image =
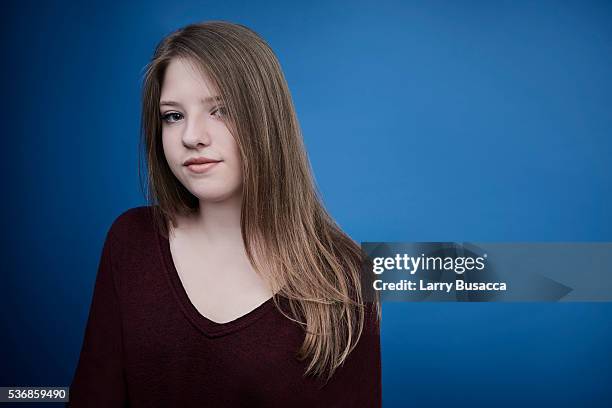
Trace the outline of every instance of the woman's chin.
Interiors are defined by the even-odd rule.
[[[216,203],[233,200],[233,199],[237,198],[237,191],[229,191],[225,190],[221,191],[217,190],[213,191],[205,189],[198,189],[191,192],[199,201],[203,203]]]

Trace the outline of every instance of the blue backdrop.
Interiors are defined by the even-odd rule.
[[[143,69],[157,42],[169,32],[191,22],[219,19],[243,23],[260,33],[277,53],[292,92],[318,185],[329,211],[356,241],[612,241],[612,3],[603,1],[325,2],[151,1],[134,2],[5,2],[0,30],[3,51],[2,82],[4,203],[3,210],[0,386],[68,386],[79,354],[104,234],[116,216],[128,208],[145,204],[138,180],[139,93]],[[482,304],[384,303],[382,333],[384,406],[610,406],[612,401],[612,303]]]

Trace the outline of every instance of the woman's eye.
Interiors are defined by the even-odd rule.
[[[227,115],[227,111],[225,107],[216,107],[211,113],[214,115],[218,117],[223,117]]]
[[[171,112],[163,115],[162,116],[162,120],[163,120],[167,123],[173,123],[181,119],[182,116],[183,115],[177,112]]]

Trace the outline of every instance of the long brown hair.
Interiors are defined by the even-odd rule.
[[[276,56],[270,47],[257,33],[242,25],[224,21],[209,21],[184,27],[163,38],[157,46],[144,75],[142,95],[142,138],[148,175],[146,190],[147,199],[152,205],[159,231],[168,238],[168,221],[176,225],[175,214],[190,214],[198,211],[199,201],[178,180],[171,171],[164,155],[161,139],[160,95],[165,70],[172,58],[185,58],[202,70],[218,92],[225,107],[228,128],[236,140],[242,160],[243,182],[243,200],[241,210],[242,237],[248,257],[255,270],[263,276],[274,290],[274,304],[286,317],[304,326],[305,340],[295,356],[301,360],[311,359],[304,374],[326,375],[327,381],[344,361],[360,339],[369,310],[378,323],[381,311],[378,295],[371,303],[365,302],[361,272],[363,253],[359,245],[342,231],[325,209],[314,181],[289,89]],[[278,303],[278,295],[289,301],[292,316],[287,316]],[[265,268],[257,259],[265,259]]]

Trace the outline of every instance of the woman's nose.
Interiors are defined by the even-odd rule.
[[[188,146],[196,146],[199,144],[209,145],[211,140],[210,134],[211,128],[209,124],[206,119],[199,118],[195,118],[188,122],[183,135],[183,142]]]

